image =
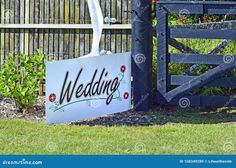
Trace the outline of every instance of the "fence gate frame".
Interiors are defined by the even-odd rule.
[[[195,29],[187,28],[169,27],[168,22],[168,15],[173,13],[190,12],[186,14],[236,14],[236,2],[189,2],[185,1],[179,2],[161,2],[157,2],[157,18],[158,22],[157,27],[157,36],[158,42],[157,49],[158,53],[157,55],[158,59],[157,80],[157,100],[159,104],[164,104],[188,106],[209,106],[220,107],[225,106],[229,107],[236,106],[236,100],[234,97],[220,96],[204,96],[200,95],[196,96],[186,96],[191,90],[199,88],[203,86],[214,86],[236,88],[236,78],[222,78],[221,75],[235,68],[236,68],[236,57],[229,55],[206,54],[192,53],[170,54],[168,51],[168,44],[175,38],[193,38],[200,39],[198,38],[211,39],[221,39],[236,40],[236,30],[228,29],[229,30],[215,29]],[[215,65],[214,68],[199,76],[175,75],[169,75],[168,68],[169,63],[202,64]],[[170,89],[171,85],[179,86],[171,90]]]

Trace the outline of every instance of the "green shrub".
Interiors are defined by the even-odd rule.
[[[8,58],[5,63],[0,72],[0,92],[4,97],[13,99],[18,110],[18,112],[24,112],[27,110],[32,111],[34,103],[36,102],[40,84],[45,77],[45,66],[44,61],[45,57],[41,51],[37,49],[37,53],[34,55],[29,55],[23,54],[19,55],[10,53]]]

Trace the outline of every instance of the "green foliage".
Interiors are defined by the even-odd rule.
[[[45,57],[42,52],[43,51],[37,50],[37,52],[35,55],[31,55],[21,54],[22,55],[14,54],[10,53],[8,58],[5,63],[5,64],[0,72],[0,92],[4,97],[11,98],[13,99],[19,111],[26,109],[32,108],[32,107],[36,101],[37,97],[37,94],[39,90],[39,86],[43,79],[45,79],[45,66],[44,61]]]

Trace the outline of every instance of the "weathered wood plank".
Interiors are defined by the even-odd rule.
[[[157,88],[159,93],[158,96],[161,102],[162,96],[164,96],[168,90],[169,83],[168,78],[168,61],[167,57],[168,51],[168,45],[165,44],[168,44],[169,35],[167,29],[168,24],[167,19],[167,13],[161,8],[160,7],[157,11],[157,14],[159,23],[157,27],[158,46],[158,57],[157,55],[158,61],[158,75],[157,80],[158,78],[157,84]]]
[[[54,34],[54,46],[53,46],[54,48],[52,56],[55,60],[59,60],[59,30],[57,29],[55,29]],[[54,11],[55,9],[54,14],[55,14],[54,18],[54,22],[52,23],[56,24],[60,23],[59,20],[60,19],[59,14],[59,7],[58,3],[59,5],[59,0],[55,0],[55,6]]]
[[[179,98],[174,99],[167,104],[169,105],[173,105],[182,106],[181,103],[184,103],[184,108],[199,106],[204,107],[235,107],[236,105],[236,100],[234,97],[218,96],[203,96],[197,95],[195,96],[187,96]]]
[[[5,60],[4,58],[5,52],[4,53],[5,47],[5,42],[4,44],[5,38],[5,30],[3,29],[0,30],[1,32],[1,41],[0,45],[1,43],[0,50],[0,59],[1,63],[0,66],[1,66],[3,65]],[[5,14],[5,1],[3,0],[1,2],[1,24],[4,24],[5,23],[4,16],[5,18],[4,12]]]
[[[216,79],[212,81],[211,81],[204,86],[207,86],[211,87],[214,86],[230,88],[236,88],[236,78],[218,78],[220,79]],[[171,78],[171,85],[179,86],[185,83],[189,83],[192,79],[196,78],[198,76],[194,76],[178,75],[172,75]]]
[[[34,52],[34,29],[29,29],[28,45],[28,52],[31,56]],[[29,24],[34,24],[35,22],[35,14],[34,1],[30,1],[29,4],[30,9],[29,10]]]
[[[8,58],[8,54],[10,51],[10,29],[6,29],[5,32],[5,41],[4,39],[5,44],[5,48],[4,51],[5,49],[4,59],[7,59]],[[12,15],[12,11],[10,9],[10,0],[5,0],[5,11],[4,15],[5,13],[5,16],[4,20],[5,18],[5,23],[8,24],[10,23],[10,18]]]
[[[223,30],[205,29],[199,29],[181,28],[170,28],[170,34],[171,38],[196,38],[213,39],[225,39],[236,40],[236,30]]]
[[[75,33],[74,37],[75,35],[74,39],[75,37],[74,41],[75,39],[74,44],[74,55],[75,57],[79,57],[80,53],[80,33],[79,35],[80,31],[77,29],[76,28],[74,33]],[[75,17],[74,15],[75,19],[75,24],[79,24],[80,22],[80,1],[75,0]]]
[[[165,98],[169,103],[173,98],[177,97],[182,96],[186,94],[190,91],[201,87],[225,73],[235,68],[236,68],[236,61],[235,61],[231,63],[225,63],[218,66],[197,77],[198,78],[194,78],[187,83],[184,84],[172,90],[167,93],[165,93]]]
[[[68,45],[68,50],[69,58],[73,58],[75,57],[74,53],[75,49],[75,31],[76,30],[73,29],[69,30],[69,38],[68,42],[69,40],[68,44],[69,46]],[[68,23],[72,24],[75,24],[75,0],[70,0],[69,3],[69,14],[70,22]]]
[[[25,35],[24,40],[25,38],[24,45],[24,51],[27,55],[29,52],[29,29],[25,29]],[[30,10],[30,5],[29,0],[25,0],[25,18],[24,18],[25,20],[25,24],[29,24],[29,16],[30,18],[29,14],[30,14],[29,8]]]
[[[47,30],[49,31],[48,48],[48,59],[50,60],[57,59],[55,58],[54,57],[54,30],[52,29]],[[49,10],[47,11],[49,14],[49,22],[47,23],[53,24],[55,19],[54,14],[55,16],[55,11],[56,11],[54,7],[55,3],[54,5],[54,1],[50,1],[49,5],[48,3],[49,7]]]
[[[180,2],[176,1],[173,2],[169,1],[166,2],[162,1],[158,1],[158,4],[162,6],[162,8],[166,10],[166,12],[171,13],[180,13],[180,11],[184,9],[188,11],[192,14],[222,14],[235,15],[236,13],[236,3],[234,2],[211,2],[197,1],[199,2],[191,1]]]
[[[170,62],[176,63],[191,64],[200,64],[213,65],[217,65],[225,63],[226,59],[225,61],[226,56],[213,54],[169,54]],[[231,55],[227,55],[228,58],[232,58],[233,61],[234,57],[236,56]]]
[[[40,22],[40,2],[39,0],[35,0],[34,3],[34,10],[35,12],[34,19],[35,17],[34,21],[35,19],[35,24],[39,24]],[[34,29],[34,46],[33,50],[34,48],[33,53],[34,53],[37,51],[35,50],[39,48],[39,31],[38,29]]]
[[[9,3],[9,7],[10,13],[9,22],[10,24],[14,24],[15,20],[15,4],[14,0],[10,0]],[[15,43],[15,34],[14,29],[10,29],[10,33],[9,42],[10,43],[9,46],[10,44],[9,50],[11,51],[8,51],[14,53],[15,49],[14,45],[15,47],[14,41]]]
[[[20,47],[19,42],[20,44],[20,31],[19,29],[15,29],[14,32],[15,32],[14,39],[14,51],[15,53],[19,53],[20,52],[20,48],[18,47]],[[20,22],[20,16],[19,18],[20,14],[20,2],[19,0],[15,0],[14,9],[14,16],[15,14],[14,21],[15,25],[16,23],[19,24]]]
[[[63,47],[64,45],[64,32],[63,30],[59,30],[59,51],[58,55],[59,53],[59,57],[60,61],[62,59],[64,59]],[[59,1],[59,16],[60,22],[58,23],[63,24],[65,23],[64,12],[64,5],[63,1]]]
[[[50,54],[49,53],[49,44],[50,46],[49,37],[49,29],[44,29],[43,36],[43,50],[46,55]],[[49,11],[50,7],[49,0],[45,0],[44,3],[44,22],[42,23],[47,24],[48,24],[50,19],[50,15]]]
[[[44,43],[46,39],[44,39],[44,32],[47,30],[45,29],[38,29],[38,43],[37,45],[38,47],[34,49],[39,49],[43,51],[45,50],[43,49],[47,46],[44,46]],[[40,0],[39,9],[39,24],[44,24],[46,18],[45,17],[45,11],[44,13],[45,9],[45,4],[44,0]]]

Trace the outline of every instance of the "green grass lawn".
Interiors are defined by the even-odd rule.
[[[97,126],[92,127],[86,126],[60,125],[46,125],[41,122],[35,122],[19,120],[0,119],[0,153],[3,154],[236,154],[236,113],[227,113],[223,111],[205,116],[198,112],[188,111],[185,112],[176,112],[171,115],[167,115],[163,112],[156,113],[157,117],[156,126],[115,126],[111,127]]]

